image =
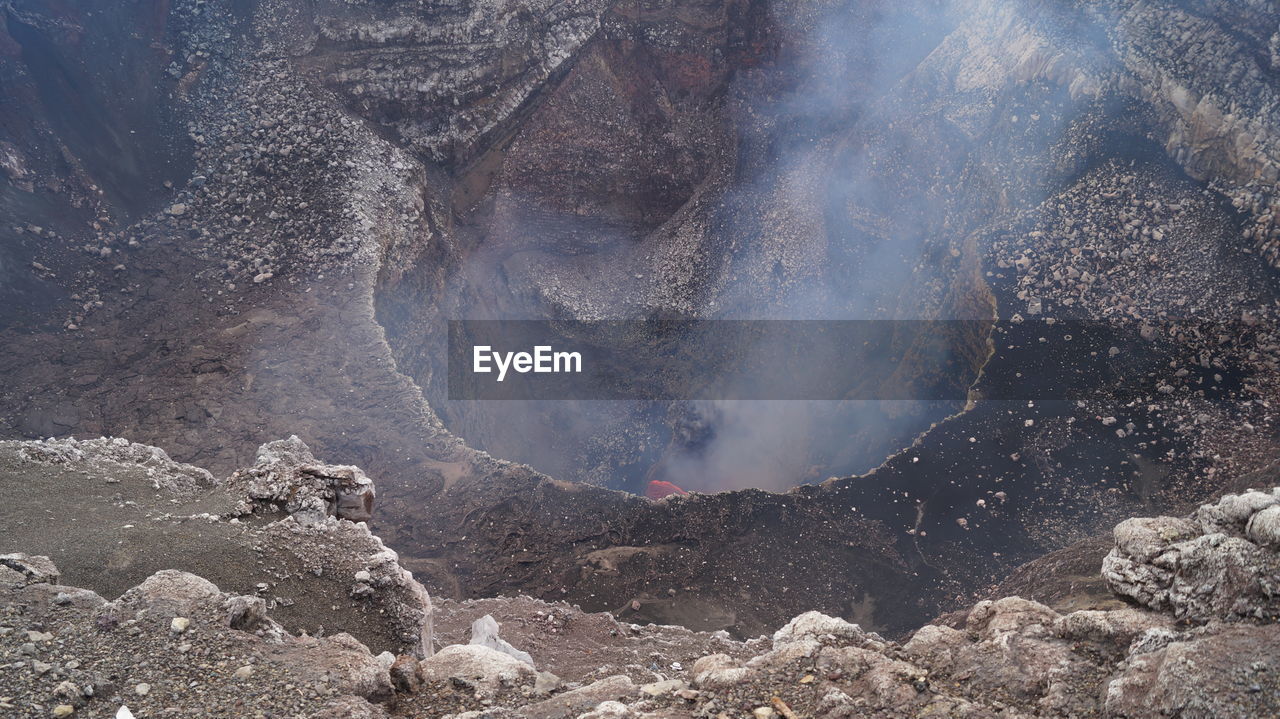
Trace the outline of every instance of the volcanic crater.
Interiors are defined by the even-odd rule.
[[[983,595],[1018,565],[1101,532],[1133,513],[1184,512],[1276,457],[1277,305],[1275,182],[1279,166],[1274,8],[1260,2],[804,3],[682,0],[641,6],[603,2],[158,2],[135,0],[106,10],[92,3],[1,0],[0,192],[5,354],[0,360],[0,432],[9,438],[113,434],[152,444],[217,473],[248,465],[260,443],[296,434],[328,461],[358,464],[379,480],[379,507],[372,526],[433,594],[456,599],[522,593],[642,620],[755,636],[813,608],[895,635]],[[448,319],[862,319],[901,321],[898,354],[924,357],[937,338],[909,320],[956,321],[955,360],[939,378],[906,361],[896,381],[945,383],[952,399],[784,403],[449,400],[445,359]],[[1070,342],[1051,323],[1114,321],[1129,328],[1100,350],[1113,364],[1072,396],[1014,401],[1000,392],[1019,375],[1063,370],[1046,359]],[[653,502],[641,495],[654,478],[694,492]],[[630,337],[638,352],[662,337]]]

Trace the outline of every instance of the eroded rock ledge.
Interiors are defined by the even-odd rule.
[[[251,598],[290,631],[315,635],[344,630],[375,650],[426,656],[431,652],[430,602],[425,589],[399,564],[398,557],[363,522],[372,506],[373,482],[357,468],[319,463],[301,441],[294,437],[262,446],[255,465],[218,482],[208,471],[171,461],[163,450],[118,439],[0,442],[0,476],[12,489],[0,519],[5,531],[5,550],[47,555],[61,570],[62,581],[114,598],[162,570],[191,572],[231,593]]]
[[[1185,518],[1135,518],[1120,524],[1101,570],[1108,587],[1130,602],[1110,610],[1059,611],[1017,596],[979,603],[895,642],[841,619],[808,611],[769,636],[738,642],[723,634],[619,622],[615,617],[522,597],[435,603],[364,524],[340,517],[343,487],[372,485],[357,468],[324,466],[295,438],[264,445],[256,465],[221,483],[199,469],[172,462],[162,451],[121,440],[0,443],[0,476],[50,508],[110,490],[109,509],[71,514],[38,532],[14,517],[0,561],[0,666],[5,687],[0,708],[15,716],[111,716],[124,703],[139,716],[206,716],[222,711],[325,717],[668,719],[723,716],[788,717],[1034,717],[1273,716],[1280,708],[1280,536],[1280,487],[1228,495]],[[105,541],[85,542],[84,530],[123,538],[134,557],[118,573],[138,578],[122,591],[91,570]],[[235,552],[248,543],[277,571],[306,558],[307,570],[264,586],[257,562],[235,562]],[[433,654],[432,620],[442,650]],[[219,577],[215,583],[179,565]]]

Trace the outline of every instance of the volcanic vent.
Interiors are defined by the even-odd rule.
[[[874,6],[835,9],[798,26],[784,25],[761,5],[727,5],[635,15],[611,8],[594,37],[524,100],[509,129],[496,127],[464,153],[450,150],[454,175],[447,195],[435,193],[447,218],[436,249],[385,274],[376,300],[400,368],[415,379],[446,426],[473,446],[566,479],[642,493],[647,480],[662,479],[705,492],[756,486],[774,490],[869,470],[926,428],[962,407],[961,402],[738,402],[449,401],[445,319],[645,320],[992,317],[989,301],[970,264],[937,271],[917,265],[938,212],[902,223],[892,219],[903,200],[871,192],[875,180],[864,168],[831,161],[830,153],[858,154],[848,144],[885,120],[874,109],[895,84],[936,44],[953,21],[924,11]],[[401,119],[411,111],[377,89],[363,86],[355,110],[411,139],[420,136]],[[970,337],[948,383],[960,389],[972,382],[986,353],[983,337]],[[642,353],[671,340],[660,329],[651,334],[617,333],[593,341]],[[390,52],[364,37],[335,44],[334,53]],[[834,26],[862,27],[869,41],[853,44],[828,32]],[[853,215],[884,217],[876,223]],[[927,252],[948,256],[940,245]]]

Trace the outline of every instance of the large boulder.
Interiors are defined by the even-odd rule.
[[[1171,641],[1147,651],[1133,651],[1124,663],[1120,675],[1108,683],[1105,696],[1105,710],[1108,717],[1136,719],[1155,716],[1200,717],[1280,717],[1280,624],[1266,626],[1240,625],[1223,629],[1220,633]]]
[[[491,615],[486,615],[472,622],[470,644],[484,646],[502,652],[534,667],[533,659],[528,653],[517,648],[499,636],[500,625]]]
[[[444,648],[433,656],[421,662],[420,669],[423,680],[429,682],[451,682],[474,688],[476,696],[490,698],[505,692],[532,685],[536,679],[536,673],[532,666],[503,652],[482,645],[452,645]]]
[[[41,583],[56,584],[60,576],[60,572],[48,556],[33,556],[21,553],[0,554],[0,581],[17,584],[30,584]]]
[[[1280,616],[1280,525],[1280,490],[1269,492],[1252,491],[1226,495],[1216,503],[1204,505],[1188,519],[1162,517],[1125,520],[1114,529],[1115,547],[1104,560],[1102,574],[1112,591],[1151,609],[1173,612],[1174,616],[1198,620],[1218,619],[1235,620],[1244,619],[1273,620]]]
[[[593,710],[599,711],[602,706],[608,704],[617,704],[621,700],[634,699],[640,695],[639,689],[627,676],[615,675],[541,701],[524,708],[521,714],[529,719],[570,719]]]

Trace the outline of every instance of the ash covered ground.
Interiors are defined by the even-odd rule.
[[[0,639],[7,675],[0,708],[22,715],[110,714],[116,698],[149,715],[260,711],[267,715],[718,716],[904,716],[1267,716],[1276,712],[1274,479],[1280,370],[1280,12],[1267,0],[792,2],[411,2],[254,0],[0,1],[0,422],[6,591]],[[480,402],[448,398],[447,319],[964,319],[954,361],[940,378],[905,360],[895,384],[944,383],[966,399],[883,402]],[[485,612],[534,664],[456,649]],[[1089,376],[1070,396],[1011,401],[1003,387],[1063,373]],[[1080,321],[1125,328],[1093,354],[1066,350]],[[937,338],[905,329],[893,340],[902,357],[928,358]],[[644,494],[653,479],[691,490],[655,501]]]

